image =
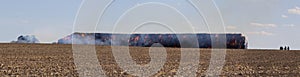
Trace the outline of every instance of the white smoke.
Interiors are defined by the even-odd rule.
[[[17,40],[18,41],[13,41],[10,43],[39,43],[39,40],[33,35],[26,35],[24,36],[22,35],[18,37]]]

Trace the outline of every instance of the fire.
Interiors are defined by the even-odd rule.
[[[81,34],[82,37],[85,37],[85,34]]]
[[[71,44],[75,42],[72,42],[72,38],[74,38],[78,41],[75,41],[76,44],[94,44],[93,40],[96,40],[97,45],[111,45],[112,43],[113,42],[118,45],[122,46],[124,45],[125,46],[129,44],[125,44],[126,42],[130,44],[128,45],[135,46],[150,46],[154,43],[160,43],[166,47],[180,47],[179,38],[183,38],[181,39],[184,40],[188,41],[195,37],[192,37],[188,34],[132,34],[110,34],[96,33],[97,36],[93,36],[95,35],[91,33],[76,33],[59,40],[58,43],[61,44]],[[240,34],[225,34],[223,35],[226,35],[226,39],[227,48],[233,48],[242,49],[247,48],[247,45],[245,37]],[[212,40],[215,40],[216,43],[218,43],[220,39],[220,38],[223,34],[197,34],[198,43],[200,48],[211,48],[212,42]],[[132,36],[128,39],[129,38],[121,38],[124,36]],[[185,43],[189,43],[191,42],[187,42]],[[179,37],[176,36],[179,35]]]
[[[134,38],[134,41],[138,41],[140,37],[138,36]]]

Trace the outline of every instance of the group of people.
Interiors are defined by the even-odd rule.
[[[290,47],[288,46],[284,46],[286,47],[281,46],[280,49],[281,50],[290,50]]]

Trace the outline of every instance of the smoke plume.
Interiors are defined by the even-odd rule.
[[[17,40],[18,41],[13,41],[10,43],[39,43],[39,40],[33,35],[26,35],[24,36],[22,35],[18,37]]]
[[[154,43],[159,43],[165,47],[182,47],[181,44],[184,44],[185,48],[193,48],[197,47],[192,45],[198,44],[200,49],[201,48],[212,48],[213,46],[211,45],[216,44],[217,44],[219,37],[217,36],[223,36],[225,35],[227,37],[223,40],[226,40],[226,47],[228,48],[243,49],[247,48],[247,43],[245,37],[241,34],[207,34],[203,33],[195,34],[121,34],[101,33],[74,33],[70,35],[68,35],[68,36],[58,40],[58,44],[87,44],[98,45],[111,46],[109,45],[116,46],[132,46],[147,47],[151,47]],[[194,41],[190,41],[196,38],[198,42]],[[192,36],[197,36],[195,37]]]

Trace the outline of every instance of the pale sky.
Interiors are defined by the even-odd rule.
[[[215,0],[216,4],[220,10],[222,16],[226,27],[226,32],[239,33],[243,33],[247,37],[249,44],[249,48],[266,48],[277,49],[281,46],[288,45],[293,49],[300,49],[300,35],[297,33],[300,33],[300,21],[300,0]],[[81,4],[81,0],[12,0],[2,0],[0,3],[0,27],[2,27],[0,31],[1,39],[0,37],[0,42],[9,42],[15,40],[20,35],[35,35],[42,42],[47,43],[52,42],[56,42],[58,39],[70,34],[73,32],[73,24],[78,10]],[[148,2],[159,2],[167,4],[174,7],[184,14],[195,25],[201,25],[205,24],[202,22],[201,15],[197,15],[196,11],[184,0],[145,0],[141,1],[137,0],[116,0],[108,9],[103,18],[103,23],[100,24],[103,25],[100,30],[105,32],[111,30],[111,29],[118,18],[128,9],[134,6],[139,3]],[[209,32],[204,26],[194,29],[200,32]]]

